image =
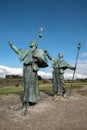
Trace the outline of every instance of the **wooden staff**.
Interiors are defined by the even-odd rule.
[[[73,78],[72,76],[71,84],[69,92],[69,99],[70,97],[72,85],[72,83],[74,79],[76,70],[77,64],[79,53],[79,51],[81,47],[81,43],[78,43],[78,47],[76,48],[78,48],[77,52],[75,65],[75,69],[73,73]]]

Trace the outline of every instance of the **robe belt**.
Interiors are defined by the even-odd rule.
[[[29,66],[33,64],[32,63],[24,64],[26,63],[22,64],[25,66]]]

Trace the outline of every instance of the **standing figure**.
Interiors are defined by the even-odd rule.
[[[58,55],[58,59],[55,59],[52,64],[53,70],[52,74],[53,76],[53,91],[55,95],[53,96],[55,97],[59,95],[61,95],[65,97],[66,95],[66,88],[64,80],[64,70],[66,69],[70,69],[75,70],[75,67],[70,66],[67,62],[63,60],[63,54],[59,53]]]
[[[19,60],[23,62],[23,73],[24,87],[24,91],[23,104],[24,108],[27,104],[27,102],[30,106],[32,103],[32,105],[37,103],[40,99],[40,95],[38,83],[38,76],[37,72],[39,71],[39,68],[46,67],[48,66],[46,56],[48,56],[50,58],[47,52],[37,48],[38,45],[36,41],[31,41],[30,46],[31,49],[29,50],[25,50],[16,48],[10,41],[9,43],[10,47],[18,54]]]

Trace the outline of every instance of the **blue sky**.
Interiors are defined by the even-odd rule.
[[[12,51],[8,44],[8,40],[9,41],[13,42],[16,47],[23,49],[28,49],[30,41],[35,40],[37,40],[37,34],[41,26],[45,27],[45,32],[43,33],[43,37],[39,40],[38,47],[42,49],[46,49],[49,53],[49,54],[57,59],[58,53],[62,52],[64,55],[64,59],[69,63],[74,66],[77,50],[77,45],[80,40],[82,43],[82,45],[79,56],[79,60],[81,64],[85,62],[85,65],[87,65],[86,60],[87,62],[87,0],[0,0],[0,65],[5,66],[18,68],[22,67],[22,63],[20,63],[16,54],[16,53]],[[46,69],[42,69],[45,71],[50,71],[49,67]],[[49,64],[50,66],[50,62],[48,59]]]

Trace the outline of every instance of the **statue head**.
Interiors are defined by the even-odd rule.
[[[38,45],[37,41],[31,41],[30,44],[31,49],[32,47],[36,47],[36,49]]]
[[[59,58],[63,58],[63,54],[61,53],[59,53],[58,56]]]

